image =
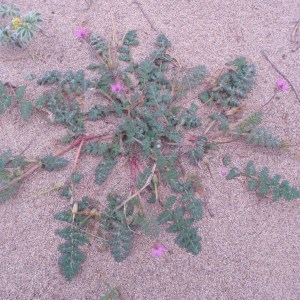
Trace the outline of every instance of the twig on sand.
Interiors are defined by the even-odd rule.
[[[265,52],[266,51],[261,50],[261,53],[263,56],[271,65],[276,71],[279,75],[280,75],[288,82],[296,96],[296,97],[300,102],[300,97],[297,91],[289,79],[279,70],[269,58]]]
[[[139,8],[146,19],[150,25],[153,30],[158,31],[155,27],[150,19],[144,10],[141,3],[137,1],[132,1],[131,4],[136,4]]]
[[[291,40],[294,45],[295,43],[295,47],[292,51],[292,52],[296,52],[300,47],[300,40],[298,40],[298,35],[300,31],[300,18],[296,23],[292,31],[291,36]]]
[[[22,55],[18,56],[10,57],[0,56],[0,60],[4,62],[7,61],[12,61],[26,59],[28,58],[24,55],[20,56]]]

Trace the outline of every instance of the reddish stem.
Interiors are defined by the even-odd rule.
[[[76,147],[79,145],[83,145],[84,142],[101,137],[101,135],[90,135],[92,136],[81,135],[75,140],[67,147],[64,149],[59,151],[54,154],[54,157],[60,156],[69,151],[75,147]],[[26,177],[32,173],[37,169],[39,168],[40,164],[40,162],[38,162],[36,163],[24,173],[20,176],[11,181],[7,184],[4,186],[0,188],[0,192],[13,185],[19,181]],[[78,157],[76,155],[78,161],[79,154]]]

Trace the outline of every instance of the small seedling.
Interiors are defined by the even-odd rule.
[[[34,38],[36,32],[41,29],[40,24],[43,22],[40,13],[33,11],[21,16],[20,9],[13,4],[7,5],[3,3],[0,7],[0,14],[2,18],[10,19],[6,26],[0,26],[0,43],[15,45],[22,48],[26,47],[30,41]]]

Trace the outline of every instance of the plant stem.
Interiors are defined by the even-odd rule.
[[[102,136],[103,135],[94,135],[90,136],[81,136],[79,137],[74,141],[69,146],[64,149],[57,152],[53,155],[55,157],[60,156],[69,151],[75,147],[76,147],[82,143],[82,141],[86,142],[86,141],[98,138]],[[28,176],[40,167],[40,161],[38,161],[28,170],[20,176],[14,179],[7,184],[0,188],[0,192],[11,186]]]
[[[266,53],[264,52],[266,51],[261,50],[261,53],[264,57],[271,65],[276,71],[279,75],[280,75],[288,82],[296,96],[296,97],[300,102],[300,96],[299,96],[297,91],[293,85],[287,77],[280,71],[268,57]]]
[[[147,187],[148,187],[151,182],[153,176],[156,168],[156,163],[155,163],[152,168],[151,173],[143,187],[136,192],[132,195],[130,196],[115,208],[112,212],[114,212],[119,209],[131,200],[137,196]]]
[[[257,111],[261,110],[263,108],[271,102],[274,98],[276,94],[276,91],[271,98],[264,104],[257,109]]]

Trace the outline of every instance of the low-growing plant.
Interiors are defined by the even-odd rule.
[[[254,85],[255,67],[242,57],[234,59],[215,81],[204,81],[208,70],[202,65],[184,69],[178,68],[176,60],[169,55],[171,43],[165,35],[160,34],[156,39],[155,48],[149,56],[139,62],[134,61],[131,48],[139,45],[135,31],[128,31],[120,42],[115,44],[96,34],[81,30],[77,35],[94,49],[99,61],[88,66],[96,76],[87,79],[84,70],[61,72],[56,70],[48,71],[38,79],[37,84],[51,87],[34,103],[34,107],[50,111],[54,117],[52,121],[66,126],[68,134],[64,140],[70,143],[65,149],[32,162],[14,157],[7,151],[0,156],[0,201],[7,199],[24,178],[36,170],[41,168],[51,172],[64,167],[68,162],[60,156],[68,151],[78,147],[70,179],[57,187],[61,196],[71,199],[71,208],[55,215],[56,219],[67,223],[67,227],[55,232],[66,241],[58,248],[61,253],[59,261],[62,271],[67,280],[71,280],[78,272],[86,257],[81,249],[91,235],[105,244],[117,262],[121,262],[130,254],[136,232],[144,231],[153,241],[152,256],[161,256],[169,250],[159,240],[159,230],[161,226],[174,235],[174,241],[178,246],[195,255],[199,254],[202,248],[198,227],[203,215],[204,204],[202,196],[203,190],[197,167],[202,164],[207,167],[205,176],[211,176],[207,154],[218,149],[223,142],[215,139],[216,134],[230,136],[233,140],[249,143],[256,146],[280,149],[287,144],[260,125],[264,114],[260,110],[245,117],[241,117],[242,104]],[[130,186],[128,195],[119,195],[112,191],[107,195],[106,209],[100,209],[94,201],[90,201],[90,195],[79,200],[74,191],[84,175],[76,171],[77,160],[89,155],[96,157],[98,162],[94,170],[94,183],[100,185],[108,180],[118,166],[121,156],[127,159],[130,175]],[[300,191],[285,181],[280,182],[280,176],[270,177],[267,167],[258,173],[250,160],[243,174],[238,168],[233,168],[225,178],[230,179],[242,175],[247,176],[248,189],[257,191],[258,197],[264,197],[271,193],[274,200],[300,198]],[[87,134],[85,125],[89,122],[105,121],[108,117],[115,118],[115,129],[105,140],[100,133]],[[99,102],[87,111],[83,110],[80,100],[88,90],[99,96]],[[208,119],[199,114],[199,105],[209,104],[213,110]],[[199,100],[187,104],[182,101],[191,92],[197,92]],[[3,88],[1,106],[3,111],[9,107],[6,94]],[[94,223],[97,229],[96,235],[88,232],[88,223]],[[223,157],[224,166],[230,164],[230,157]],[[195,171],[191,173],[184,167],[189,163]],[[163,187],[167,193],[163,198],[161,191]]]
[[[101,296],[99,300],[120,300],[121,298],[120,288],[119,287],[115,287],[111,288],[107,283],[107,286],[109,290],[104,296]]]
[[[43,22],[40,13],[32,11],[22,16],[19,8],[13,4],[7,5],[3,3],[0,7],[0,14],[2,18],[10,19],[6,25],[0,27],[0,43],[9,44],[15,45],[23,48],[27,46],[29,42],[33,39],[36,32],[41,29],[40,24]]]

